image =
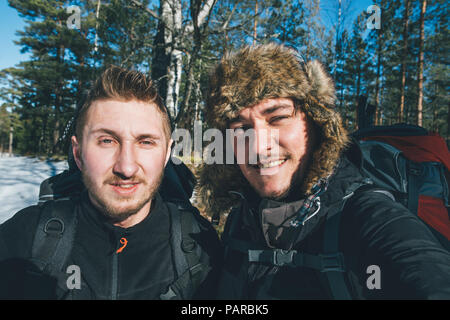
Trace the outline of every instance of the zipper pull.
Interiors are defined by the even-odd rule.
[[[126,238],[124,237],[123,236],[120,240],[120,242],[122,245],[116,252],[117,254],[122,252],[125,247],[126,247],[128,242]]]

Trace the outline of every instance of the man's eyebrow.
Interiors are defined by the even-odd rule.
[[[111,135],[115,137],[119,136],[118,135],[115,131],[105,128],[99,128],[94,130],[90,133],[94,134],[101,133],[105,133]]]
[[[93,134],[100,133],[105,133],[110,135],[118,139],[119,139],[119,134],[112,130],[105,128],[99,128],[92,131]],[[156,140],[160,140],[161,138],[159,135],[150,133],[145,133],[147,134],[141,134],[136,137],[136,140],[148,139],[148,138]]]
[[[262,111],[262,114],[265,115],[273,113],[276,111],[281,110],[287,109],[291,109],[293,106],[289,104],[277,104]]]
[[[289,109],[293,108],[293,106],[289,104],[277,104],[275,105],[270,107],[262,111],[261,114],[265,115],[273,113],[276,111],[281,110]],[[243,121],[246,119],[243,119],[239,114],[238,116],[229,120],[228,123],[230,125],[234,123]]]
[[[243,120],[241,116],[239,114],[237,117],[233,118],[228,121],[229,125],[230,125],[234,123],[239,122]]]
[[[142,134],[136,137],[138,138],[135,139],[139,140],[146,139],[160,140],[161,138],[161,136],[154,134],[149,133],[147,134]]]

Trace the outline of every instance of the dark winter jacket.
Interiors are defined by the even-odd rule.
[[[403,206],[395,202],[385,193],[363,187],[348,199],[342,213],[339,234],[339,251],[343,252],[346,271],[344,278],[352,298],[357,299],[450,299],[450,255],[436,240],[426,225]],[[250,192],[245,194],[240,206],[230,213],[222,237],[226,243],[231,239],[243,240],[245,244],[256,249],[294,249],[300,252],[315,254],[321,253],[324,236],[324,222],[330,207],[337,203],[341,203],[346,191],[354,182],[362,180],[358,167],[360,161],[358,149],[354,144],[341,158],[334,174],[330,179],[328,189],[321,197],[321,206],[317,214],[306,222],[304,226],[291,227],[289,223],[293,215],[302,204],[303,200],[287,203],[277,202],[259,198]],[[219,299],[331,299],[329,286],[322,273],[306,267],[275,266],[258,262],[249,262],[249,255],[226,246],[225,261],[219,284]],[[374,287],[371,277],[374,273],[374,265],[379,271],[379,283]]]
[[[0,226],[0,298],[5,299],[15,298],[42,299],[159,299],[161,293],[165,293],[176,277],[170,241],[170,220],[167,206],[158,193],[153,201],[150,214],[141,222],[127,229],[112,225],[92,204],[86,191],[76,203],[77,224],[74,242],[67,264],[78,266],[81,274],[81,289],[63,290],[56,284],[55,280],[39,272],[30,261],[32,244],[42,207],[32,206],[24,209]],[[202,249],[200,259],[204,264],[214,267],[202,286],[192,298],[205,296],[210,297],[214,279],[217,262],[214,257],[220,252],[218,239],[214,231],[203,218],[196,217],[201,232],[195,235],[195,240]],[[126,238],[127,242],[126,246],[119,239]]]
[[[219,286],[220,298],[248,299],[325,299],[335,295],[337,285],[329,286],[329,278],[347,283],[353,298],[450,298],[450,254],[442,248],[426,225],[404,207],[393,201],[385,191],[362,187],[352,193],[355,184],[363,181],[360,171],[361,155],[351,144],[350,136],[335,105],[336,95],[333,80],[319,61],[305,61],[300,53],[278,42],[244,47],[235,52],[225,54],[210,73],[204,116],[207,126],[219,129],[225,137],[232,121],[237,118],[244,109],[252,107],[268,99],[283,98],[292,100],[296,111],[301,112],[311,123],[315,138],[308,158],[309,164],[301,181],[296,181],[289,193],[290,200],[283,203],[258,198],[237,163],[215,163],[200,167],[196,194],[200,197],[207,210],[216,217],[230,212],[222,238],[226,246],[225,262]],[[297,227],[291,227],[290,223],[299,208],[310,208],[307,217],[312,217]],[[320,203],[310,198],[316,196],[316,186],[328,180],[328,189],[320,196]],[[315,271],[329,265],[329,257],[334,264],[329,273]],[[318,257],[313,254],[323,253],[329,244],[338,244],[337,248],[328,248],[327,255]],[[337,214],[345,198],[346,202],[342,214]],[[346,280],[336,276],[345,269]],[[228,145],[224,143],[223,154],[227,154]],[[337,217],[341,218],[339,224],[330,222],[337,221]],[[330,224],[341,229],[329,228]],[[298,250],[294,257],[294,252],[286,249]]]

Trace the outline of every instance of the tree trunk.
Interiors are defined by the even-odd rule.
[[[55,94],[54,109],[55,113],[55,119],[53,131],[53,142],[52,140],[53,145],[49,148],[48,147],[47,153],[57,153],[59,148],[58,143],[60,137],[61,117],[61,109],[63,102],[63,97],[62,97],[64,90],[63,91],[64,85],[64,78],[60,77],[56,83]],[[65,46],[61,44],[58,49],[58,54],[57,56],[59,66],[64,66]],[[63,21],[58,21],[58,25],[62,26]],[[44,118],[48,115],[44,114]]]
[[[333,67],[333,78],[336,82],[337,78],[336,76],[337,72],[337,62],[339,57],[338,56],[340,52],[339,40],[341,25],[341,4],[342,6],[341,0],[339,0],[338,3],[338,22],[336,28],[335,50],[334,56]]]
[[[176,118],[179,111],[178,104],[182,70],[183,64],[182,57],[182,53],[179,49],[185,37],[193,32],[193,25],[191,24],[185,26],[183,31],[182,18],[182,7],[181,0],[171,0],[163,1],[161,0],[162,4],[161,18],[164,22],[166,26],[164,40],[165,41],[166,53],[169,58],[169,63],[166,74],[168,76],[167,83],[167,90],[166,105],[173,118]],[[202,26],[209,15],[215,2],[214,0],[207,0],[198,12],[198,20],[197,25],[198,27]]]
[[[404,121],[404,109],[405,97],[406,75],[407,54],[408,34],[409,15],[410,5],[410,0],[405,0],[404,26],[403,35],[403,52],[401,68],[401,89],[399,110],[398,119],[400,123]]]
[[[362,74],[361,67],[361,63],[359,63],[357,67],[358,73],[357,71],[356,88],[356,94],[354,99],[355,101],[355,114],[354,123],[355,129],[359,129],[359,125],[358,121],[359,117],[359,110],[358,106],[361,93],[361,72]]]
[[[163,1],[161,0],[162,12],[161,18],[164,22],[166,28],[164,32],[165,52],[169,60],[169,64],[166,71],[167,81],[167,87],[166,91],[167,95],[165,100],[166,106],[171,116],[175,118],[177,114],[177,105],[179,89],[179,83],[181,76],[182,60],[182,55],[178,48],[181,41],[181,0],[171,0]]]
[[[382,47],[381,40],[381,34],[380,30],[378,30],[377,43],[378,41],[377,56],[377,72],[376,76],[375,95],[375,125],[379,125],[380,121],[379,122],[380,96],[380,92],[381,62],[381,45]]]
[[[94,51],[97,52],[98,50],[98,38],[99,18],[99,13],[101,4],[101,0],[98,0],[96,10],[96,15],[95,13],[96,18],[95,31],[94,48]]]
[[[436,82],[434,82],[434,96],[432,104],[433,116],[432,129],[434,132],[438,132],[439,131],[438,118],[438,112],[439,107],[436,100],[437,100],[438,94],[438,86]]]
[[[8,151],[9,153],[9,157],[12,157],[13,151],[13,128],[14,127],[10,126],[9,137],[9,147]]]
[[[187,127],[191,127],[191,120],[189,115],[192,115],[192,112],[188,112],[189,110],[191,96],[195,79],[194,75],[195,67],[201,51],[202,43],[202,35],[198,23],[201,1],[199,0],[191,0],[190,10],[190,14],[192,19],[193,24],[194,32],[193,36],[194,42],[192,53],[188,58],[188,64],[185,88],[183,105],[180,111],[180,119],[187,116],[186,123]],[[194,122],[195,120],[195,110],[194,112]]]
[[[53,134],[53,145],[51,150],[47,150],[50,152],[55,153],[58,151],[58,143],[60,136],[60,130],[61,124],[60,115],[60,111],[59,102],[58,105],[55,106],[55,122]]]
[[[157,88],[160,95],[164,101],[166,101],[167,95],[167,78],[168,70],[170,63],[170,57],[166,50],[166,44],[165,40],[166,36],[166,32],[170,32],[166,28],[165,23],[163,19],[158,20],[157,32],[153,41],[154,48],[153,53],[151,65],[151,77],[156,83]],[[165,0],[161,0],[159,10],[159,16],[162,17],[163,4],[161,3]]]
[[[182,64],[182,55],[181,51],[174,49],[171,54],[171,64],[169,68],[168,76],[167,91],[166,105],[171,115],[175,120],[179,111],[178,106],[179,92],[181,80]]]
[[[420,41],[419,46],[418,69],[418,92],[417,115],[417,125],[422,127],[423,123],[423,113],[422,115],[423,109],[423,74],[424,54],[423,50],[424,44],[424,24],[427,1],[426,0],[422,0],[421,12],[420,17]]]
[[[258,5],[258,0],[256,0],[255,3],[255,8],[254,12],[255,13],[254,22],[254,28],[253,33],[254,31],[253,38],[253,45],[255,45],[257,38],[257,21]]]

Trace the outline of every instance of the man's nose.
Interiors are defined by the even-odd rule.
[[[271,154],[273,154],[278,142],[278,130],[272,128],[267,128],[267,126],[256,126],[252,129],[254,130],[253,135],[253,139],[250,139],[250,144],[249,149],[250,157],[258,157],[258,159],[263,159],[266,157],[270,157]]]
[[[113,169],[114,173],[124,178],[130,178],[134,176],[137,172],[139,168],[137,162],[135,151],[132,145],[127,143],[123,143],[120,147]]]

